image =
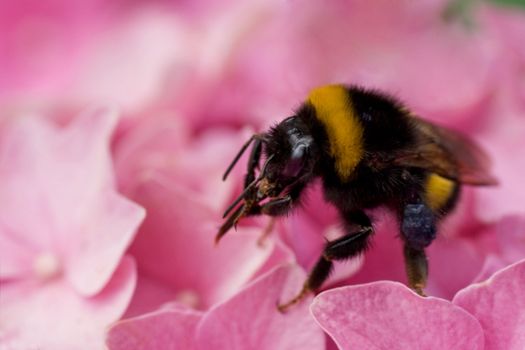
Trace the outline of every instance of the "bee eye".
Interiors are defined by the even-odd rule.
[[[302,169],[304,164],[304,160],[307,153],[308,146],[304,143],[300,143],[294,148],[286,166],[282,174],[288,177],[294,177],[298,175]]]

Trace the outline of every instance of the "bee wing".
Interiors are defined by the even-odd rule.
[[[403,166],[423,168],[445,177],[462,183],[474,185],[493,185],[497,184],[497,180],[491,175],[490,170],[491,163],[489,158],[483,150],[471,140],[457,132],[419,119],[413,118],[413,125],[417,130],[420,137],[419,145],[413,149],[409,150],[404,150],[395,156],[395,164]]]

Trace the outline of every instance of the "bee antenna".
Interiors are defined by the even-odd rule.
[[[233,160],[228,167],[224,174],[222,178],[223,181],[225,181],[229,174],[236,164],[248,147],[256,138],[260,138],[262,140],[258,134],[253,134],[250,138],[241,148]]]

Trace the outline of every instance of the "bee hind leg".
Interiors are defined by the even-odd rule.
[[[342,215],[348,227],[358,224],[361,226],[361,230],[351,232],[335,240],[326,243],[323,253],[308,276],[300,292],[293,298],[287,302],[278,304],[278,311],[284,312],[302,300],[310,293],[318,290],[329,276],[333,266],[333,261],[349,259],[365,251],[369,244],[369,239],[373,231],[370,220],[364,213],[360,212],[353,212],[347,215]]]
[[[405,264],[409,287],[421,296],[425,296],[424,289],[426,285],[428,276],[428,264],[425,252],[425,248],[430,245],[436,236],[436,216],[426,203],[416,203],[414,204],[406,204],[403,209],[401,223],[401,232],[404,242],[404,252]]]
[[[415,249],[406,244],[404,246],[404,253],[405,263],[408,280],[409,287],[413,290],[418,294],[422,296],[426,296],[424,289],[426,285],[428,276],[428,264],[425,252],[423,249]]]

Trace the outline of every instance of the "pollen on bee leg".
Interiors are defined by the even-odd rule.
[[[188,288],[177,293],[175,297],[175,301],[176,301],[192,308],[197,308],[199,306],[200,302],[200,298],[197,292]]]
[[[56,254],[49,252],[43,252],[36,256],[33,262],[33,269],[34,273],[38,279],[45,281],[49,280],[59,275],[62,270],[60,261]]]
[[[261,181],[258,188],[258,195],[259,193],[260,197],[264,197],[268,195],[275,187],[275,184],[270,183],[268,179],[266,177],[261,180]]]

